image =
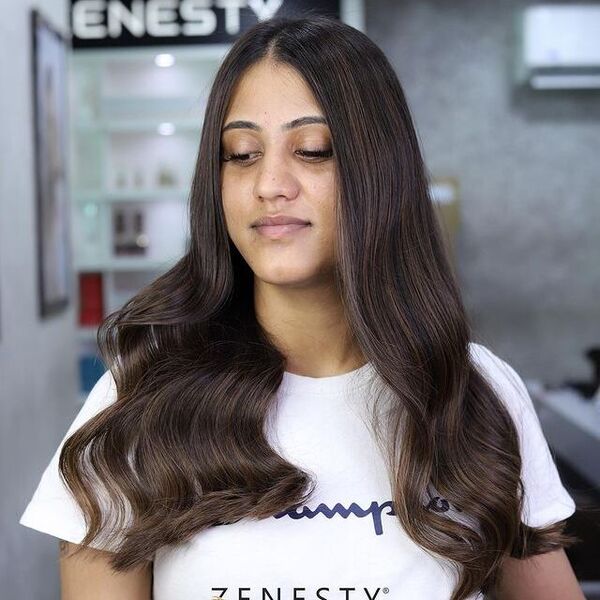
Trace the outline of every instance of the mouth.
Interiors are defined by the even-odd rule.
[[[286,223],[288,224],[274,225],[266,225],[254,226],[253,229],[257,231],[261,235],[273,239],[277,239],[286,236],[297,234],[307,230],[311,227],[311,223]]]

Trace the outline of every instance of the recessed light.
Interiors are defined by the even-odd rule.
[[[172,67],[175,62],[175,58],[172,54],[168,53],[163,53],[156,55],[154,60],[155,64],[159,67]]]
[[[166,136],[174,134],[176,129],[174,124],[169,122],[164,122],[159,124],[158,128],[158,132],[160,135],[164,135]]]

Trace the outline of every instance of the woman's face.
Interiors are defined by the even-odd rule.
[[[221,191],[225,218],[230,238],[258,279],[267,283],[300,287],[331,279],[334,263],[335,201],[334,170],[330,132],[326,124],[302,119],[309,117],[324,121],[324,116],[311,91],[300,75],[293,68],[264,61],[251,67],[238,82],[228,108],[222,133]],[[256,227],[256,219],[274,216],[298,218],[307,224]]]

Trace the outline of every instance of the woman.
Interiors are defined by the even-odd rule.
[[[79,546],[95,560],[76,564],[72,555],[61,560],[63,588],[84,599],[83,590],[111,589],[111,598],[148,598],[176,600],[195,598],[323,598],[466,599],[495,591],[498,598],[583,598],[562,547],[575,541],[562,531],[576,504],[562,485],[525,386],[513,369],[483,345],[474,343],[428,193],[427,179],[410,114],[399,82],[383,53],[361,32],[326,16],[301,19],[273,19],[256,25],[236,42],[217,73],[208,102],[190,198],[191,242],[182,260],[105,320],[98,334],[107,371],[95,386],[51,462],[21,522]]]

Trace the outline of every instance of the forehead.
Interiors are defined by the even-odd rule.
[[[293,68],[283,64],[263,61],[251,67],[245,72],[237,83],[232,94],[226,115],[226,122],[232,119],[253,121],[266,127],[278,125],[304,115],[322,115],[322,112],[310,88],[301,75]]]

